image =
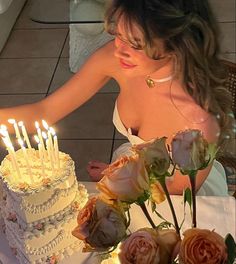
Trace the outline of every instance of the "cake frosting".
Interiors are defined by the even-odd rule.
[[[42,169],[42,162],[40,159],[39,150],[32,149],[26,149],[30,162],[30,172],[25,160],[25,154],[22,149],[15,152],[18,167],[20,172],[20,176],[13,168],[10,155],[6,156],[1,164],[0,171],[2,182],[2,190],[1,213],[3,217],[5,225],[5,232],[11,248],[13,248],[20,263],[57,263],[57,261],[79,249],[81,245],[79,240],[71,235],[71,231],[77,223],[77,219],[78,211],[83,207],[87,200],[87,192],[84,186],[78,183],[75,174],[74,162],[69,155],[59,151],[59,161],[60,167],[51,168],[50,160],[45,161]]]

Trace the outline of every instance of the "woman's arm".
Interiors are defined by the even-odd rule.
[[[34,122],[45,118],[49,124],[53,124],[67,115],[83,104],[97,92],[110,78],[108,69],[110,70],[111,66],[112,56],[111,43],[108,43],[93,54],[84,65],[78,73],[77,73],[59,89],[39,102],[8,108],[0,109],[0,123],[6,125],[8,124],[7,119],[12,118],[24,121],[27,125],[29,131],[34,131]],[[13,126],[8,126],[10,133]]]

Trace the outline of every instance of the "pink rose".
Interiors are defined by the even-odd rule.
[[[179,258],[181,264],[201,264],[205,263],[210,264],[222,264],[226,263],[227,259],[227,249],[223,238],[218,234],[216,232],[204,229],[193,228],[185,231],[184,234],[184,238],[181,244]]]
[[[214,158],[216,153],[216,148],[215,144],[208,144],[206,140],[203,137],[201,131],[197,130],[190,129],[177,133],[173,138],[171,144],[173,161],[175,162],[182,171],[187,173],[192,170],[196,170],[201,169],[206,167],[209,161],[211,162]]]
[[[122,201],[129,202],[131,203],[135,201],[145,193],[149,188],[149,180],[147,172],[145,168],[143,160],[137,155],[127,157],[126,155],[113,163],[103,172],[104,176],[97,184],[97,188],[101,193],[101,197],[104,199],[118,199]]]
[[[96,198],[91,198],[84,208],[79,214],[77,219],[78,225],[72,232],[74,236],[84,241],[85,245],[85,249],[101,251],[102,250],[106,250],[113,246],[117,245],[123,238],[126,234],[127,221],[122,211],[117,207],[111,206]]]
[[[149,228],[143,228],[133,233],[121,244],[119,256],[121,264],[144,264],[142,263],[149,264],[169,264],[176,257],[171,255],[180,239],[174,230],[156,230]]]

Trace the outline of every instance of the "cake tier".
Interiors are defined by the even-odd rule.
[[[17,253],[17,256],[21,263],[47,263],[45,259],[55,256],[61,260],[66,255],[71,254],[79,249],[80,242],[74,237],[71,234],[72,229],[77,225],[77,219],[78,211],[83,207],[87,200],[87,191],[83,185],[79,184],[79,189],[75,192],[76,196],[70,205],[57,213],[50,216],[50,218],[41,219],[40,221],[31,223],[26,226],[26,228],[22,228],[22,225],[18,221],[18,216],[16,213],[14,218],[5,217],[6,232],[7,238],[11,247],[16,249]],[[2,206],[5,215],[9,215],[8,207]]]

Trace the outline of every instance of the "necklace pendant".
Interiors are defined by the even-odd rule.
[[[155,86],[155,82],[149,77],[151,76],[148,76],[145,81],[146,81],[147,86],[150,88],[156,87]]]

